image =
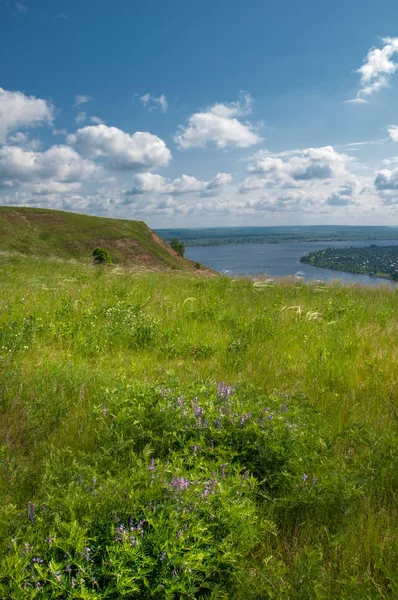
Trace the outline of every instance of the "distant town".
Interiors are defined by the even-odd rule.
[[[371,245],[370,247],[360,248],[328,248],[312,252],[300,258],[300,262],[318,267],[331,269],[366,275],[389,278],[398,281],[398,245],[384,246]]]

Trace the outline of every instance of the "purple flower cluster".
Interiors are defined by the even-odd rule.
[[[203,408],[199,406],[195,406],[194,409],[194,413],[196,418],[198,418],[204,415],[204,410]]]
[[[83,558],[87,561],[90,561],[90,549],[89,547],[85,547],[82,554]]]
[[[225,382],[219,382],[217,386],[217,394],[220,399],[226,400],[227,398],[231,396],[233,389],[230,385],[226,385]]]
[[[33,524],[35,521],[36,508],[34,503],[32,502],[28,502],[27,510],[28,518]]]
[[[252,413],[251,412],[247,412],[249,413],[242,414],[239,421],[241,426],[242,425],[243,425],[245,421],[250,421],[251,417],[252,417]]]
[[[210,480],[205,483],[205,485],[204,489],[202,493],[202,497],[205,498],[209,496],[210,495],[214,495],[217,483],[217,478],[216,480],[215,472],[213,475],[213,479]]]
[[[139,536],[143,535],[144,531],[144,527],[145,521],[141,519],[138,524],[134,526],[134,521],[132,518],[129,523],[129,528],[127,528],[122,524],[118,527],[116,529],[115,541],[120,542],[126,541],[132,546],[138,545]]]
[[[150,462],[150,464],[147,469],[147,470],[152,471],[156,471],[157,469],[155,462],[155,460],[153,457]]]
[[[194,482],[191,482],[187,479],[183,477],[177,478],[179,477],[174,477],[171,482],[170,485],[172,490],[173,490],[175,495],[182,491],[186,491],[193,483]]]

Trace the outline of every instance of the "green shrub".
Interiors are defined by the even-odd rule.
[[[94,262],[98,264],[111,264],[112,262],[110,254],[106,249],[97,247],[92,254]]]
[[[185,253],[185,246],[183,242],[181,242],[176,238],[172,238],[170,242],[171,247],[179,256],[184,257]]]

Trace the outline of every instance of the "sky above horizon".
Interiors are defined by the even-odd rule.
[[[124,0],[111,4],[104,0],[0,0],[0,205],[42,207],[145,221],[152,227],[327,224],[398,225],[398,2],[383,0],[376,4],[367,0],[295,1],[273,3],[262,0],[203,0],[196,4],[184,0],[139,2]]]

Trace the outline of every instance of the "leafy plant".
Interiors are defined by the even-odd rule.
[[[179,256],[184,257],[185,253],[185,247],[184,243],[178,240],[178,238],[172,238],[170,242],[171,247]]]
[[[112,262],[110,254],[106,249],[97,247],[92,254],[94,262],[98,264],[111,264]]]

